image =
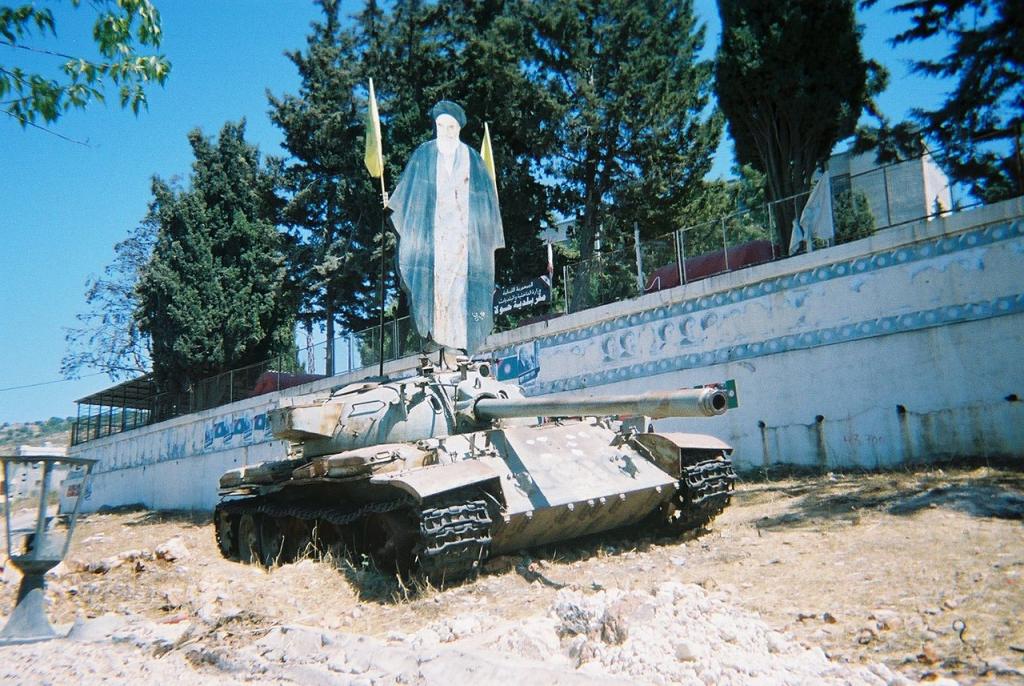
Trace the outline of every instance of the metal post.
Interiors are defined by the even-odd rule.
[[[677,267],[677,274],[680,284],[682,284],[682,262],[680,254],[680,230],[674,230],[672,233],[674,255]]]
[[[721,221],[722,228],[723,244],[723,248],[725,268],[726,272],[730,271],[728,255],[728,245],[726,231],[726,227],[725,218],[723,217]]]
[[[680,258],[679,261],[681,273],[681,283],[683,284],[687,283],[686,267],[685,263],[686,259],[685,248],[685,230],[679,230],[679,254]]]
[[[644,282],[642,258],[642,253],[640,245],[640,231],[637,222],[634,222],[634,234],[635,252],[637,275],[637,287],[639,295],[644,293]]]
[[[887,177],[887,167],[883,166],[882,168],[883,176],[883,184],[885,193],[885,197],[887,216],[887,226],[892,226],[891,210]]]
[[[565,313],[570,314],[569,290],[568,265],[563,265],[563,283],[565,306]]]
[[[380,226],[380,273],[379,296],[379,333],[380,337],[379,344],[379,376],[384,377],[384,345],[385,299],[385,293],[386,263],[385,259],[386,241],[386,224],[385,213],[387,205],[387,194],[383,187],[383,175],[381,175],[382,185],[382,192],[384,200]]]

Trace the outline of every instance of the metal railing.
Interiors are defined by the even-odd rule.
[[[716,219],[685,227],[655,238],[642,240],[563,266],[563,309],[568,313],[603,305],[760,264],[789,257],[789,246],[783,244],[781,226],[789,226],[801,213],[812,191],[805,192],[749,208]],[[802,246],[800,252],[842,244],[872,235],[876,231],[920,220],[931,219],[982,204],[932,172],[939,170],[937,158],[930,152],[919,157],[849,174],[831,176],[831,200],[833,235]],[[898,192],[910,182],[919,184],[914,193]]]
[[[295,356],[280,356],[242,368],[231,370],[203,380],[182,393],[161,393],[150,397],[145,408],[88,405],[84,416],[80,415],[72,425],[71,444],[75,445],[179,416],[201,411],[294,386],[328,376],[377,366],[380,361],[381,326],[374,326],[357,332],[353,332],[297,350]],[[384,323],[384,361],[399,359],[424,349],[424,341],[417,335],[409,316]],[[326,353],[329,343],[332,347],[334,366],[333,374],[328,374],[326,368],[318,368],[318,363],[327,359]]]
[[[563,266],[562,295],[552,306],[567,313],[595,307],[790,256],[779,227],[800,216],[810,191],[679,229],[653,239],[635,240],[632,244]],[[418,336],[408,316],[387,322],[384,327],[374,326],[297,350],[295,356],[282,356],[205,379],[184,393],[153,395],[147,407],[89,406],[72,427],[72,444],[78,443],[282,389],[318,378],[378,366],[383,335],[385,361],[399,359],[425,349],[425,341]],[[907,195],[897,192],[913,174],[923,185],[927,176],[924,166],[937,161],[931,152],[921,157],[832,178],[832,201],[833,237],[804,247],[812,250],[860,239],[882,229],[946,214],[982,204],[956,197],[957,187],[950,184],[934,186],[942,201],[925,207],[920,194]]]

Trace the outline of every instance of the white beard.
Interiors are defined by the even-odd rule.
[[[447,157],[450,157],[455,151],[460,142],[458,139],[438,138],[436,140],[438,151]]]

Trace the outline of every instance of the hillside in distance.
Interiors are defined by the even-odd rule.
[[[16,448],[23,445],[34,446],[52,445],[58,447],[65,447],[69,445],[71,427],[74,421],[74,417],[51,417],[50,419],[30,422],[5,422],[0,425],[0,454],[14,454]]]

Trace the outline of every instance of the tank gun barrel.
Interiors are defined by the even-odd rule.
[[[715,388],[700,388],[604,397],[582,398],[552,398],[542,397],[509,399],[483,398],[475,403],[475,413],[478,419],[487,420],[518,417],[546,417],[622,415],[645,415],[655,419],[673,417],[708,417],[722,414],[727,410],[728,398],[726,392]]]

